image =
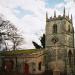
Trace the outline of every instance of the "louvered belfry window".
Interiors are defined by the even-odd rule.
[[[54,24],[53,27],[53,33],[57,33],[57,24]]]

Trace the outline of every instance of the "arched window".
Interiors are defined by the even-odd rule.
[[[68,32],[70,32],[70,25],[68,25]]]
[[[39,62],[38,67],[38,68],[41,72],[41,64],[43,63]]]
[[[32,70],[35,71],[36,71],[36,63],[34,62],[30,63],[32,64]]]
[[[57,24],[54,24],[53,27],[53,33],[57,33]]]
[[[71,65],[72,55],[71,49],[70,51],[69,49],[68,55],[69,61],[70,66]]]

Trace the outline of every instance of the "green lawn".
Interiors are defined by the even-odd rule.
[[[27,50],[17,50],[13,51],[15,50],[11,51],[4,51],[6,52],[2,51],[1,50],[0,55],[9,55],[13,56],[11,55],[23,54],[29,54],[36,53],[38,51],[42,51],[38,49],[29,49]]]

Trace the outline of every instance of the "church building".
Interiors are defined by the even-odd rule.
[[[56,12],[54,12],[54,17],[52,17],[48,18],[48,14],[46,12],[46,25],[45,42],[45,48],[43,49],[36,49],[24,50],[8,51],[3,52],[2,50],[0,53],[0,68],[2,68],[6,70],[6,71],[10,71],[13,70],[13,71],[17,70],[17,71],[26,75],[32,74],[33,75],[37,75],[45,73],[47,71],[51,71],[49,72],[50,74],[48,75],[75,75],[75,60],[74,55],[75,57],[74,41],[74,29],[72,19],[72,14],[70,19],[68,14],[68,16],[65,15],[65,7],[64,9],[63,16],[59,15],[60,16],[56,16]]]
[[[65,14],[65,7],[64,10],[63,16],[59,15],[57,18],[56,13],[55,11],[54,13],[54,17],[52,18],[51,16],[48,20],[48,16],[46,13],[46,40],[45,38],[46,45],[46,49],[44,49],[48,51],[47,55],[48,54],[47,58],[48,60],[47,65],[48,65],[47,69],[51,70],[53,73],[53,75],[56,75],[56,71],[57,73],[57,75],[59,75],[63,74],[63,75],[67,74],[68,75],[73,75],[74,71],[74,54],[75,56],[74,52],[75,54],[74,49],[74,29],[72,20],[72,16],[71,14],[71,19],[69,18],[69,14],[67,17]]]

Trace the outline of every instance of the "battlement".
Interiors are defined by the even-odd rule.
[[[71,23],[72,23],[72,20],[67,16],[64,17],[60,15],[57,17],[51,17],[46,20],[48,22],[56,20],[60,20],[65,19]]]
[[[70,19],[68,14],[68,16],[65,15],[65,7],[64,10],[63,16],[60,15],[56,16],[56,12],[54,10],[54,17],[51,16],[49,19],[47,13],[46,14],[46,22],[48,22],[56,20],[60,20],[65,19],[71,23],[72,23],[72,14]]]

